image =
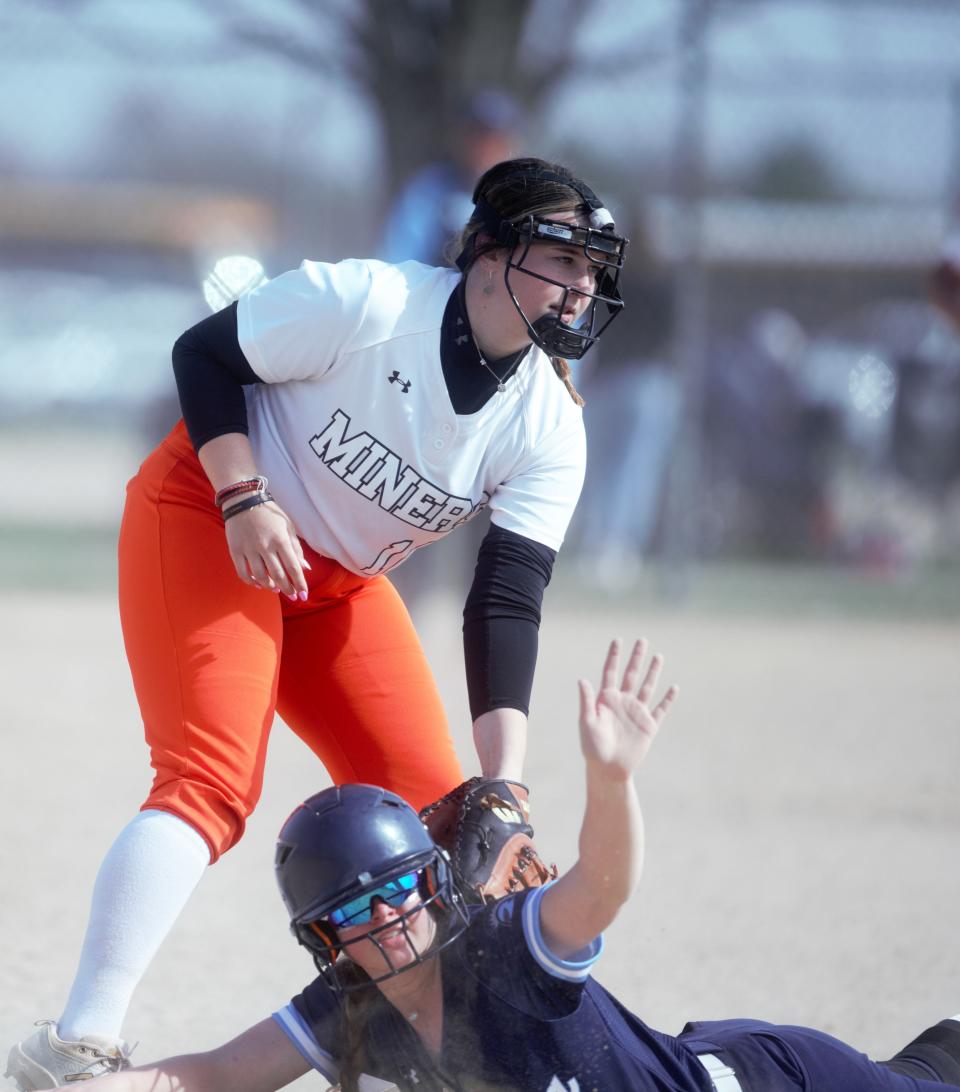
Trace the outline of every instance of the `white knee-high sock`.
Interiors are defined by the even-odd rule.
[[[198,883],[210,859],[208,844],[189,824],[170,813],[148,809],[138,814],[121,832],[103,860],[95,883],[90,915],[76,976],[63,1014],[57,1024],[60,1038],[73,1042],[88,1034],[117,1038],[134,990]]]

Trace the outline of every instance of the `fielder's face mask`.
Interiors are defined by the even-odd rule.
[[[587,221],[586,225],[532,215],[507,221],[484,200],[474,193],[475,215],[481,219],[483,232],[508,250],[504,271],[506,288],[534,343],[551,356],[578,359],[584,355],[625,306],[618,287],[628,239],[616,233],[612,216],[590,189],[581,183],[547,171],[536,171],[530,177],[558,182],[575,190],[584,201],[577,210]],[[524,267],[535,243],[560,244],[578,249],[594,264],[602,267],[594,293],[587,293]],[[551,312],[531,322],[518,301],[511,285],[512,270],[564,289],[557,312]],[[574,325],[565,323],[560,318],[571,294],[589,300],[589,305]],[[473,260],[477,244],[478,231],[469,240],[457,260],[458,267],[466,272]],[[604,305],[606,312],[598,315],[598,305]]]

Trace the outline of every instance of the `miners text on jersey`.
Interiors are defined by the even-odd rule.
[[[351,433],[351,418],[341,409],[337,409],[324,429],[311,438],[310,446],[326,467],[350,488],[404,522],[430,532],[445,533],[471,517],[485,505],[485,499],[473,504],[472,499],[452,495],[420,475],[412,465],[405,464],[400,457],[368,432],[360,430]]]

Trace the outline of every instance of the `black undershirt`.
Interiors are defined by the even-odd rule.
[[[464,300],[464,283],[461,279],[448,301],[442,319],[440,356],[444,379],[453,408],[458,415],[468,415],[479,411],[497,393],[498,380],[505,381],[511,377],[528,352],[530,346],[508,356],[487,361],[488,368],[483,366],[479,351],[473,338]]]
[[[550,577],[557,552],[544,545],[492,524],[480,547],[474,579],[465,604],[463,634],[468,692],[472,718],[497,708],[515,708],[527,714],[538,647],[538,633],[543,593]],[[244,356],[237,337],[236,302],[188,329],[173,346],[173,366],[185,425],[196,450],[219,435],[249,432],[243,386],[261,382]],[[462,415],[478,412],[497,392],[498,379],[480,364],[478,351],[471,336],[460,282],[447,304],[442,321],[440,352],[444,378],[454,411]],[[517,369],[527,350],[488,363],[497,376],[505,380]]]
[[[239,344],[237,332],[237,304],[233,303],[203,320],[183,333],[173,346],[172,361],[183,419],[195,450],[219,435],[234,433],[248,434],[248,420],[243,386],[262,382],[250,366]]]
[[[538,650],[538,635],[544,591],[550,580],[557,551],[492,523],[480,546],[473,582],[464,607],[463,639],[469,704],[473,719],[488,711],[499,708],[515,708],[527,715]]]

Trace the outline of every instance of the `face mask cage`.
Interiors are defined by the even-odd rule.
[[[624,303],[619,290],[619,281],[628,240],[607,229],[580,226],[569,222],[549,219],[529,215],[523,221],[502,223],[497,239],[511,251],[504,268],[505,286],[534,343],[550,355],[577,360],[584,355],[622,310]],[[573,247],[581,251],[589,261],[602,267],[594,293],[572,289],[562,282],[525,268],[525,263],[535,243],[550,243]],[[564,289],[556,314],[551,313],[531,322],[518,300],[510,281],[511,270]],[[560,317],[571,295],[591,302],[575,324],[564,323]],[[605,319],[598,318],[597,308],[600,303],[607,307],[608,313]]]
[[[465,273],[474,261],[481,232],[488,235],[510,253],[504,271],[505,286],[534,343],[549,355],[575,359],[582,357],[625,306],[618,287],[628,239],[616,233],[613,217],[590,188],[581,182],[544,166],[519,166],[514,173],[515,178],[557,183],[576,192],[582,201],[577,210],[587,219],[584,225],[530,214],[514,220],[505,220],[481,193],[482,178],[473,194],[474,212],[472,219],[483,226],[469,237],[456,261],[458,267]],[[564,289],[558,312],[565,309],[571,290],[566,285],[525,268],[523,264],[535,242],[558,242],[580,248],[590,261],[603,267],[594,293],[575,293],[591,301],[575,327],[562,323],[559,313],[550,313],[532,322],[522,309],[510,283],[510,272],[514,270]],[[609,313],[602,323],[597,316],[597,304],[605,305]],[[516,252],[518,246],[523,247],[517,259]]]
[[[469,925],[469,917],[462,897],[450,878],[449,870],[429,865],[424,868],[419,891],[411,892],[419,897],[415,905],[393,917],[387,922],[348,942],[341,942],[335,927],[325,920],[292,924],[291,928],[300,943],[311,952],[317,969],[333,991],[339,995],[357,990],[393,977],[434,957],[457,939]],[[376,947],[388,969],[377,977],[355,974],[356,964],[342,956],[349,956],[351,947],[368,941]],[[422,912],[430,915],[437,924],[439,936],[435,933],[432,942],[421,951],[410,930],[413,918]],[[400,928],[412,957],[398,964],[381,942],[382,935]]]

